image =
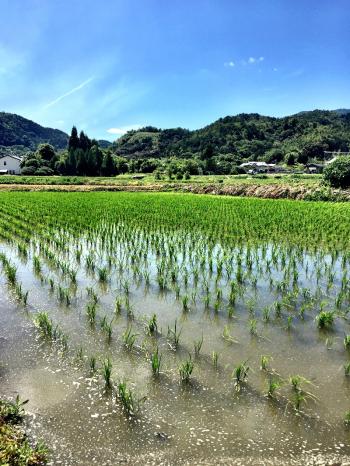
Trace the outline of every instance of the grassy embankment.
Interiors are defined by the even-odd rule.
[[[0,399],[0,465],[12,465],[21,466],[32,465],[30,466],[47,464],[47,450],[45,446],[40,443],[34,446],[31,445],[23,429],[20,424],[23,420],[24,412],[23,406],[27,401],[21,402],[18,396],[14,402],[5,401]]]
[[[233,176],[226,175],[192,176],[190,180],[174,180],[164,179],[158,180],[152,175],[134,175],[129,174],[113,177],[72,177],[56,176],[50,177],[28,176],[0,176],[0,191],[164,191],[171,191],[190,192],[198,194],[214,194],[246,197],[277,198],[283,198],[307,200],[344,201],[350,200],[350,191],[338,190],[333,189],[323,184],[321,175],[294,174],[270,175],[243,175]]]

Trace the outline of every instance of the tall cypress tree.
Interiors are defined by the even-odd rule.
[[[71,135],[68,142],[68,149],[70,150],[74,150],[79,148],[79,139],[77,129],[75,126],[73,126],[71,131]]]

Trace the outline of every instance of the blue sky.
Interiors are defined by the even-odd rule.
[[[55,0],[0,0],[0,110],[17,113],[45,125],[69,132],[73,124],[93,137],[113,140],[128,129],[150,124],[162,128],[179,126],[191,129],[202,127],[223,116],[246,112],[256,112],[267,115],[280,116],[316,108],[333,109],[350,107],[350,0]]]

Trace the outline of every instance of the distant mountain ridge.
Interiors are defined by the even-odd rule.
[[[19,115],[5,112],[0,112],[0,155],[10,154],[17,154],[22,155],[29,151],[35,151],[39,144],[44,143],[49,143],[57,150],[62,150],[67,148],[69,136],[63,131],[42,126],[34,122]],[[99,141],[99,147],[106,148],[112,144],[108,141],[103,140]]]
[[[0,112],[0,145],[9,150],[13,148],[14,152],[24,152],[30,150],[35,150],[40,143],[49,143],[56,149],[64,149],[67,147],[68,135],[64,132],[58,129],[46,128],[32,121],[18,115],[4,112]]]
[[[148,126],[135,131],[129,131],[114,143],[113,147],[116,154],[128,158],[157,158],[174,156],[187,159],[196,156],[201,157],[209,145],[214,155],[219,156],[230,162],[240,162],[244,160],[265,160],[273,162],[282,162],[290,153],[298,161],[299,153],[306,150],[307,154],[303,159],[320,158],[324,150],[337,151],[350,151],[350,109],[340,109],[332,111],[317,110],[301,112],[293,115],[279,118],[259,115],[255,113],[224,117],[203,128],[191,131],[182,128],[168,129],[163,130]],[[301,156],[300,163],[304,163]]]
[[[281,162],[288,153],[296,153],[311,145],[310,157],[318,157],[324,150],[345,151],[350,150],[350,109],[338,109],[333,111],[317,110],[301,112],[297,114],[279,118],[259,115],[255,113],[226,116],[200,129],[191,131],[183,128],[161,129],[150,126],[128,132],[112,144],[114,154],[130,159],[139,158],[158,158],[169,157],[192,158],[200,155],[210,146],[214,154],[233,162],[256,159]],[[40,143],[50,143],[57,150],[66,149],[69,136],[61,130],[43,127],[32,121],[15,114],[0,112],[0,155],[9,153],[22,155],[29,151],[34,151]],[[111,145],[110,141],[99,141],[100,147],[106,148]]]

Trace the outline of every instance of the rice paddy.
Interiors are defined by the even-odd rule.
[[[2,371],[0,366],[1,396],[11,397],[15,393],[30,400],[27,411],[39,414],[41,422],[34,422],[33,435],[54,447],[51,455],[63,464],[114,464],[118,461],[130,464],[195,464],[205,460],[210,464],[257,464],[257,460],[273,464],[307,464],[308,458],[349,455],[350,367],[350,204],[249,199],[164,193],[0,193],[0,316],[2,324],[0,340]]]

